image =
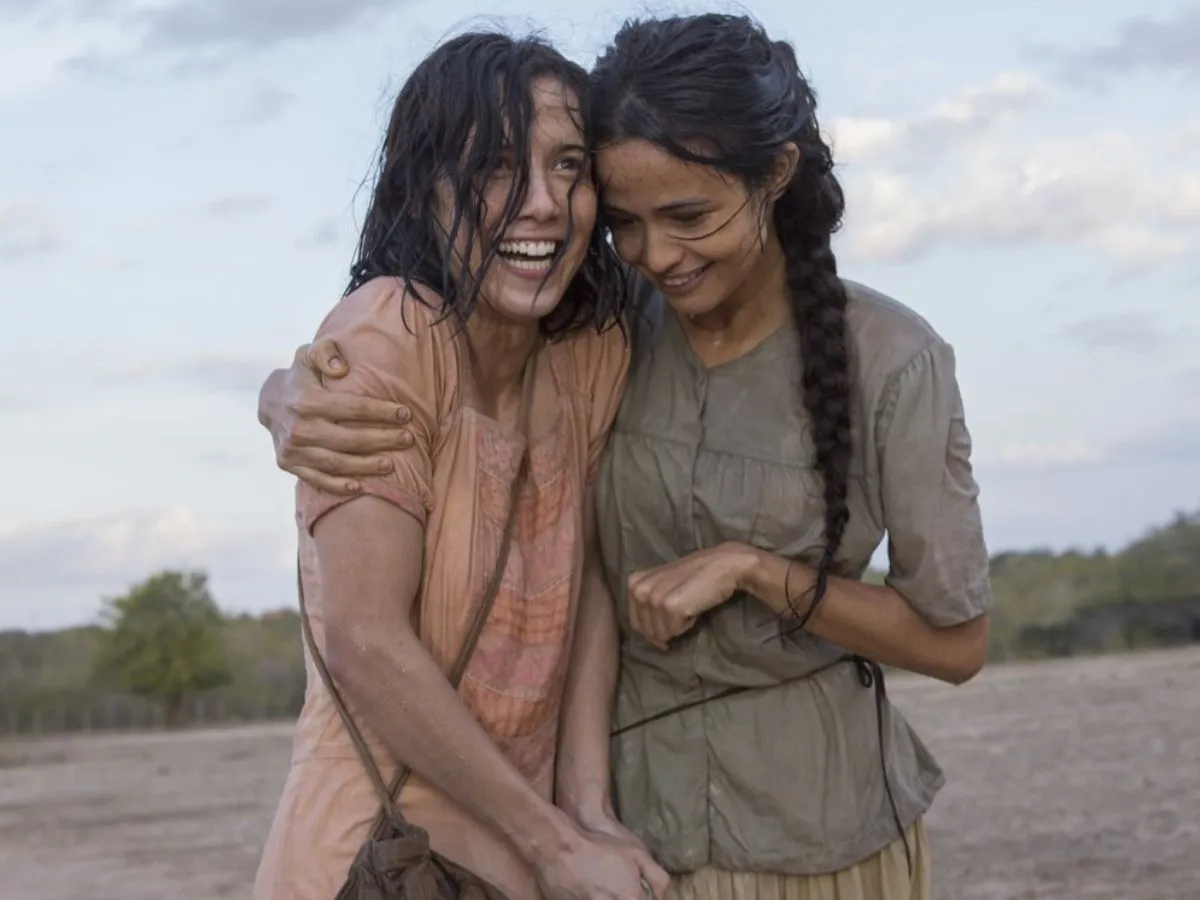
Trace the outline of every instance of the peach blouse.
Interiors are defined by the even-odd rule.
[[[414,615],[419,638],[447,673],[452,665],[494,565],[524,438],[469,406],[467,349],[452,317],[443,321],[392,278],[377,278],[345,297],[326,318],[317,335],[336,339],[351,372],[328,387],[403,403],[412,408],[414,447],[393,453],[393,472],[361,481],[364,492],[390,501],[425,524],[425,563]],[[556,425],[531,446],[531,475],[518,502],[514,541],[499,593],[458,694],[498,746],[544,798],[551,799],[559,716],[581,580],[584,499],[619,404],[629,365],[628,344],[618,328],[600,335],[588,330],[544,346],[537,374],[539,386],[548,380],[560,397]],[[335,709],[306,652],[309,686],[296,729],[291,767],[256,878],[254,900],[333,900],[376,814],[379,804]],[[428,830],[434,848],[497,885],[515,900],[539,897],[533,874],[505,841],[414,772],[400,795],[401,810],[408,819]],[[338,599],[325,596],[311,529],[321,515],[347,500],[298,483],[296,503],[301,575],[315,640],[324,649],[324,608]],[[396,765],[366,721],[356,715],[386,779]]]

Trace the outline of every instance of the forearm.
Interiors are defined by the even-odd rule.
[[[558,852],[569,838],[571,827],[567,817],[543,800],[495,744],[462,702],[439,667],[411,631],[402,636],[364,630],[355,639],[355,651],[339,668],[337,680],[393,755],[509,841],[528,862]]]
[[[619,638],[615,607],[610,593],[598,568],[592,567],[585,575],[581,591],[579,615],[563,701],[556,771],[556,804],[584,827],[612,815],[611,795],[610,738],[612,714],[618,671]]]
[[[977,673],[986,654],[987,620],[982,619],[944,628],[933,625],[892,588],[831,576],[827,584],[827,593],[807,623],[805,630],[850,652],[893,666],[956,684],[970,679]],[[747,558],[745,589],[782,617],[792,618],[808,609],[815,580],[812,569],[775,555],[754,549]]]

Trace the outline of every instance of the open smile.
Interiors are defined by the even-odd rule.
[[[515,240],[501,242],[497,248],[497,255],[509,270],[520,276],[534,278],[543,278],[553,267],[562,242],[555,240]]]
[[[673,295],[686,294],[695,288],[713,265],[709,263],[688,273],[660,278],[659,286],[663,293]]]

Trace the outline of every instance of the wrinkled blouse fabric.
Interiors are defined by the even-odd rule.
[[[597,480],[596,499],[604,562],[624,630],[615,725],[627,729],[613,741],[615,792],[620,817],[668,869],[682,874],[702,869],[803,874],[828,873],[864,860],[900,837],[884,788],[875,694],[861,683],[854,665],[836,663],[844,651],[803,632],[781,637],[779,619],[762,602],[743,594],[727,602],[663,653],[629,630],[624,587],[629,575],[726,541],[742,542],[815,565],[823,548],[822,478],[814,468],[809,418],[798,400],[799,341],[790,322],[735,361],[707,368],[695,355],[676,316],[648,290],[644,319],[638,323],[628,386]],[[852,409],[854,450],[848,500],[851,516],[836,559],[842,575],[860,577],[886,534],[890,559],[888,584],[937,626],[974,619],[990,607],[988,562],[953,351],[914,311],[861,285],[848,281],[850,350],[856,370]],[[883,716],[884,756],[899,816],[906,829],[927,810],[945,778],[934,758],[897,710],[886,703]],[[734,685],[754,690],[697,705],[637,727],[646,718],[700,701]]]
[[[438,322],[432,310],[407,296],[398,281],[380,278],[342,299],[317,334],[335,339],[351,369],[348,376],[328,383],[330,388],[405,404],[411,408],[415,446],[392,454],[393,472],[362,480],[363,491],[403,508],[425,524],[424,570],[413,617],[422,642],[446,673],[451,669],[494,566],[524,438],[468,406],[467,355],[453,319]],[[459,691],[462,701],[504,753],[546,799],[551,799],[559,714],[581,577],[584,495],[615,413],[628,367],[628,344],[617,328],[598,335],[590,331],[544,347],[537,370],[538,389],[558,392],[556,426],[533,442],[531,476],[519,499],[514,540],[500,590]],[[291,767],[255,881],[254,900],[332,900],[378,811],[378,800],[306,648],[308,688],[296,730]],[[433,847],[503,889],[512,899],[539,897],[533,875],[504,840],[414,772],[400,795],[402,814],[429,832]],[[318,518],[349,498],[328,494],[300,482],[296,495],[301,574],[316,643],[325,651],[324,610],[343,599],[325,595],[311,532]],[[394,761],[362,716],[355,714],[386,779],[395,771]]]

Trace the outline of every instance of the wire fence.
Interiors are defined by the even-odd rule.
[[[52,735],[74,733],[162,730],[168,727],[167,713],[162,705],[125,695],[111,695],[88,702],[71,702],[13,705],[4,704],[0,699],[0,737]],[[299,704],[268,698],[250,699],[200,695],[186,701],[175,724],[197,727],[295,718]]]

